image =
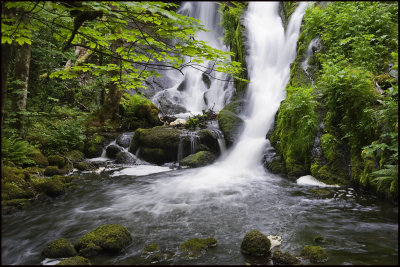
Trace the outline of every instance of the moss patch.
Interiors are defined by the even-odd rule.
[[[86,258],[80,256],[76,256],[74,257],[68,258],[64,260],[63,260],[56,264],[57,265],[91,265],[90,261]]]
[[[51,155],[47,158],[48,160],[48,162],[50,166],[58,166],[59,168],[63,168],[66,163],[65,157],[64,159],[62,156],[56,155]]]
[[[241,252],[248,255],[257,256],[269,255],[270,253],[271,242],[270,241],[266,236],[257,230],[253,230],[248,233],[245,236],[241,244]]]
[[[64,238],[62,238],[53,241],[46,246],[42,252],[43,257],[54,258],[63,258],[75,256],[77,255],[77,253],[74,247],[71,243],[71,242]]]
[[[180,161],[180,166],[199,167],[207,165],[212,163],[215,159],[215,157],[213,153],[206,151],[200,151],[198,152],[190,155],[186,157]]]
[[[238,100],[234,100],[223,108],[218,114],[217,118],[219,126],[224,136],[227,146],[231,146],[237,138],[240,132],[239,131],[243,121],[238,115],[242,110],[244,105],[244,101]]]
[[[113,254],[121,252],[122,250],[132,242],[132,238],[128,230],[124,226],[116,224],[110,224],[101,226],[94,230],[86,234],[79,239],[75,246],[79,253],[79,255],[90,257],[98,254],[107,253]]]
[[[297,258],[288,252],[283,253],[282,251],[278,250],[277,250],[273,252],[272,259],[274,264],[289,265],[299,264],[300,262]]]
[[[313,263],[322,263],[327,261],[328,259],[328,255],[326,251],[322,248],[319,246],[314,246],[306,245],[302,250],[301,255],[308,259]]]
[[[188,258],[192,258],[197,257],[205,253],[207,249],[211,247],[215,247],[217,244],[217,240],[214,238],[198,239],[200,238],[193,238],[186,241],[179,246],[179,251],[187,253]]]

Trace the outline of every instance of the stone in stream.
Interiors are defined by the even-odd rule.
[[[116,144],[122,147],[127,148],[129,147],[132,137],[132,135],[124,134],[125,133],[121,134],[116,138]]]
[[[282,251],[278,250],[277,250],[273,252],[272,259],[274,265],[289,265],[300,264],[300,260],[295,257],[288,252],[283,253]]]
[[[63,260],[56,264],[57,265],[91,265],[90,261],[86,258],[80,256],[76,256],[74,257],[68,258]]]
[[[130,153],[125,151],[121,151],[116,154],[115,163],[122,164],[132,164],[136,163],[137,158]]]
[[[241,252],[248,255],[255,256],[263,256],[268,255],[270,254],[271,242],[269,238],[257,230],[252,230],[246,234],[241,244]]]
[[[110,224],[101,226],[94,230],[89,232],[80,238],[76,243],[75,247],[80,255],[86,257],[90,257],[95,256],[99,254],[115,254],[120,252],[132,242],[132,238],[130,232],[124,226],[116,224]]]
[[[115,159],[117,154],[117,153],[122,151],[122,148],[120,146],[116,145],[112,145],[114,144],[110,145],[106,148],[106,153],[107,157],[112,158],[110,159]]]
[[[212,163],[215,159],[215,157],[213,153],[206,151],[200,151],[198,152],[190,155],[182,159],[179,164],[181,165],[179,166],[198,167],[199,167],[207,165]]]
[[[200,256],[205,253],[207,249],[211,247],[215,247],[217,244],[217,240],[214,238],[198,239],[200,238],[193,238],[186,241],[179,246],[180,251],[185,253],[190,258],[196,258]]]
[[[322,263],[327,261],[328,259],[328,255],[327,253],[322,247],[318,246],[313,246],[307,245],[302,249],[301,256],[303,256],[305,258],[309,259],[311,263]]]
[[[77,253],[74,247],[71,242],[64,238],[60,238],[62,239],[57,239],[53,241],[46,246],[42,252],[42,256],[49,258],[63,258],[72,257],[77,255]]]

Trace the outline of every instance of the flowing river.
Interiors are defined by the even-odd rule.
[[[290,65],[296,55],[296,44],[306,3],[301,3],[294,13],[285,33],[278,10],[278,2],[250,2],[244,21],[247,32],[248,61],[250,81],[247,98],[248,107],[242,115],[244,122],[243,131],[235,146],[229,150],[213,165],[195,169],[172,169],[166,166],[138,165],[107,169],[101,173],[82,173],[74,190],[51,202],[36,202],[29,208],[13,214],[2,216],[2,264],[45,264],[53,262],[40,257],[40,252],[52,240],[63,237],[74,243],[84,234],[104,224],[123,224],[133,235],[133,243],[121,254],[114,257],[101,257],[91,258],[92,264],[150,264],[151,260],[141,255],[142,248],[151,243],[157,243],[166,257],[158,264],[268,264],[272,262],[265,258],[258,259],[245,257],[240,251],[241,241],[247,232],[256,229],[267,235],[279,235],[283,238],[279,249],[298,255],[306,244],[322,246],[328,253],[330,259],[324,264],[398,264],[398,208],[369,196],[357,193],[353,188],[343,187],[323,188],[329,192],[320,197],[309,190],[319,187],[298,183],[293,180],[274,175],[265,170],[261,163],[262,154],[268,144],[265,135],[272,125],[275,114],[285,96],[284,89],[289,79]],[[189,259],[179,254],[178,248],[181,243],[192,237],[204,238],[215,237],[219,243],[197,259]],[[316,244],[313,238],[321,234],[327,242]]]

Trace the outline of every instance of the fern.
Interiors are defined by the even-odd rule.
[[[35,148],[26,141],[19,139],[21,138],[14,136],[8,137],[2,137],[2,156],[3,160],[8,161],[20,166],[25,165],[30,165],[35,163],[29,156],[36,154]]]

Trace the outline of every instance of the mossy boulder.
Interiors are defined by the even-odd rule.
[[[65,186],[62,180],[58,178],[44,178],[39,180],[41,181],[35,184],[35,188],[38,192],[42,192],[46,194],[47,196],[52,197],[56,197],[61,195],[65,193]]]
[[[1,196],[2,200],[21,199],[28,199],[34,196],[34,191],[30,188],[31,180],[31,175],[27,171],[13,167],[3,165],[2,168],[1,191]]]
[[[86,155],[82,152],[78,150],[73,150],[66,153],[65,156],[68,160],[74,163],[79,162],[83,160],[84,160],[85,156]]]
[[[116,154],[115,163],[122,164],[132,164],[136,163],[137,158],[130,153],[125,151],[121,151]]]
[[[102,151],[105,140],[105,137],[96,133],[92,136],[90,136],[85,144],[85,154],[87,158],[93,158],[101,156]]]
[[[198,152],[190,155],[181,160],[179,164],[181,165],[179,166],[198,167],[199,167],[207,165],[212,163],[215,159],[215,157],[213,153],[206,151],[200,151]]]
[[[100,254],[115,254],[120,252],[132,242],[132,238],[130,232],[124,226],[116,224],[110,224],[101,226],[94,230],[89,232],[80,238],[76,243],[75,247],[81,256],[91,257]]]
[[[318,243],[321,243],[325,242],[325,238],[323,237],[324,236],[318,235],[314,237],[314,241]]]
[[[29,199],[25,199],[19,199],[3,200],[1,201],[1,205],[3,214],[9,214],[13,212],[24,208],[30,206],[31,202],[31,200]]]
[[[71,242],[64,238],[60,238],[53,241],[46,246],[42,252],[42,256],[49,258],[63,258],[72,257],[77,255],[77,252]]]
[[[59,155],[49,155],[47,159],[50,166],[58,166],[60,169],[63,168],[66,163],[66,162],[65,158]]]
[[[260,256],[269,255],[270,253],[271,243],[269,239],[263,234],[257,230],[252,230],[246,234],[241,244],[241,252],[248,255],[255,256]]]
[[[294,256],[288,252],[285,252],[285,253],[279,250],[277,250],[273,252],[272,258],[273,264],[278,265],[289,265],[300,264],[300,260],[299,260]]]
[[[219,147],[217,138],[213,132],[207,129],[203,129],[198,132],[198,134],[199,138],[202,145],[207,147],[209,151],[213,152],[215,154],[219,153]]]
[[[243,110],[244,101],[238,100],[233,101],[224,107],[218,114],[217,118],[219,126],[224,136],[227,146],[231,146],[238,137],[240,133],[240,128],[243,122],[243,121],[238,115]]]
[[[46,167],[49,165],[48,159],[45,157],[39,149],[36,149],[35,153],[30,156],[30,158],[34,161],[37,166],[45,168]]]
[[[159,247],[156,243],[152,243],[148,245],[142,250],[142,254],[146,254],[153,253],[159,251]]]
[[[74,163],[74,167],[80,171],[88,171],[92,169],[92,168],[89,163],[85,161],[81,161],[81,162]]]
[[[56,264],[57,265],[91,265],[90,261],[86,258],[80,256],[76,256],[74,257],[68,258],[63,260]]]
[[[327,261],[328,259],[328,255],[327,253],[322,247],[318,246],[313,246],[307,245],[302,249],[301,256],[310,260],[310,262],[315,263],[322,263]]]
[[[200,238],[193,238],[186,241],[179,246],[179,250],[182,252],[186,253],[189,258],[194,258],[199,256],[205,253],[207,249],[211,247],[215,247],[217,244],[217,240],[214,238],[198,239]]]
[[[179,138],[181,131],[177,129],[163,126],[159,126],[149,129],[140,129],[136,130],[132,140],[131,145],[129,151],[134,154],[135,154],[139,148],[139,157],[143,158],[146,161],[160,165],[167,162],[172,162],[177,160],[178,146],[179,142]]]
[[[73,165],[69,163],[67,163],[61,168],[60,168],[57,166],[49,166],[44,170],[44,174],[45,176],[62,175],[68,174],[69,172],[73,170]]]

